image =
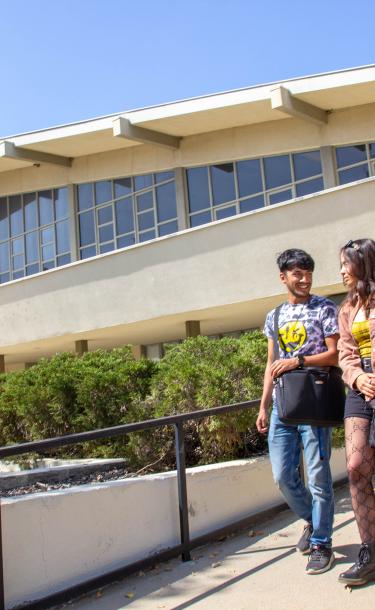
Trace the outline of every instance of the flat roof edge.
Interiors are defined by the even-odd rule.
[[[296,77],[274,81],[248,86],[202,95],[195,96],[190,98],[180,99],[153,105],[126,110],[122,110],[117,112],[63,124],[55,125],[45,128],[9,135],[1,136],[0,141],[27,136],[35,134],[40,134],[50,132],[56,130],[89,123],[113,118],[121,115],[128,114],[170,106],[176,104],[204,99],[213,98],[222,95],[253,90],[264,87],[289,83],[338,74],[361,71],[375,68],[375,63],[362,66],[354,67]]]

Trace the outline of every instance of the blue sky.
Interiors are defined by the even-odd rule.
[[[316,0],[309,2],[298,0],[185,0],[0,0],[1,45],[0,68],[1,78],[0,137],[160,103],[300,76],[374,63],[374,42],[375,0]]]

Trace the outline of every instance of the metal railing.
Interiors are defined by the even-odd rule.
[[[155,554],[151,557],[128,565],[68,588],[63,591],[20,606],[24,610],[40,610],[69,600],[139,570],[180,555],[183,561],[191,560],[190,551],[216,536],[246,525],[250,518],[243,519],[227,526],[191,540],[190,535],[186,475],[184,422],[204,419],[211,416],[231,413],[241,410],[259,407],[260,399],[239,403],[154,419],[123,425],[67,435],[59,437],[7,446],[0,448],[0,459],[32,452],[42,452],[46,450],[101,439],[121,436],[140,431],[167,426],[175,426],[175,446],[179,508],[180,536],[181,543],[165,551]],[[4,565],[3,548],[1,538],[1,507],[2,501],[0,497],[0,610],[5,610],[4,583]]]

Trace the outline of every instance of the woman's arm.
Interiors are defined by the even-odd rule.
[[[344,306],[339,315],[339,320],[340,338],[338,343],[339,353],[339,364],[343,371],[343,379],[352,389],[357,389],[364,394],[367,400],[372,399],[375,395],[375,375],[364,373],[361,364],[361,360],[358,346],[349,327],[349,307]]]

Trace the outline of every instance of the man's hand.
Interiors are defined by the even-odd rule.
[[[267,409],[261,407],[256,421],[256,426],[259,433],[263,434],[267,433],[268,429],[268,421],[269,421]]]
[[[366,400],[369,401],[375,397],[375,374],[371,373],[363,373],[357,377],[355,384],[358,390],[364,395]]]
[[[294,358],[284,359],[280,359],[273,362],[270,368],[270,372],[273,379],[278,377],[285,372],[299,367],[299,359],[295,357]],[[374,387],[375,390],[375,384]]]

